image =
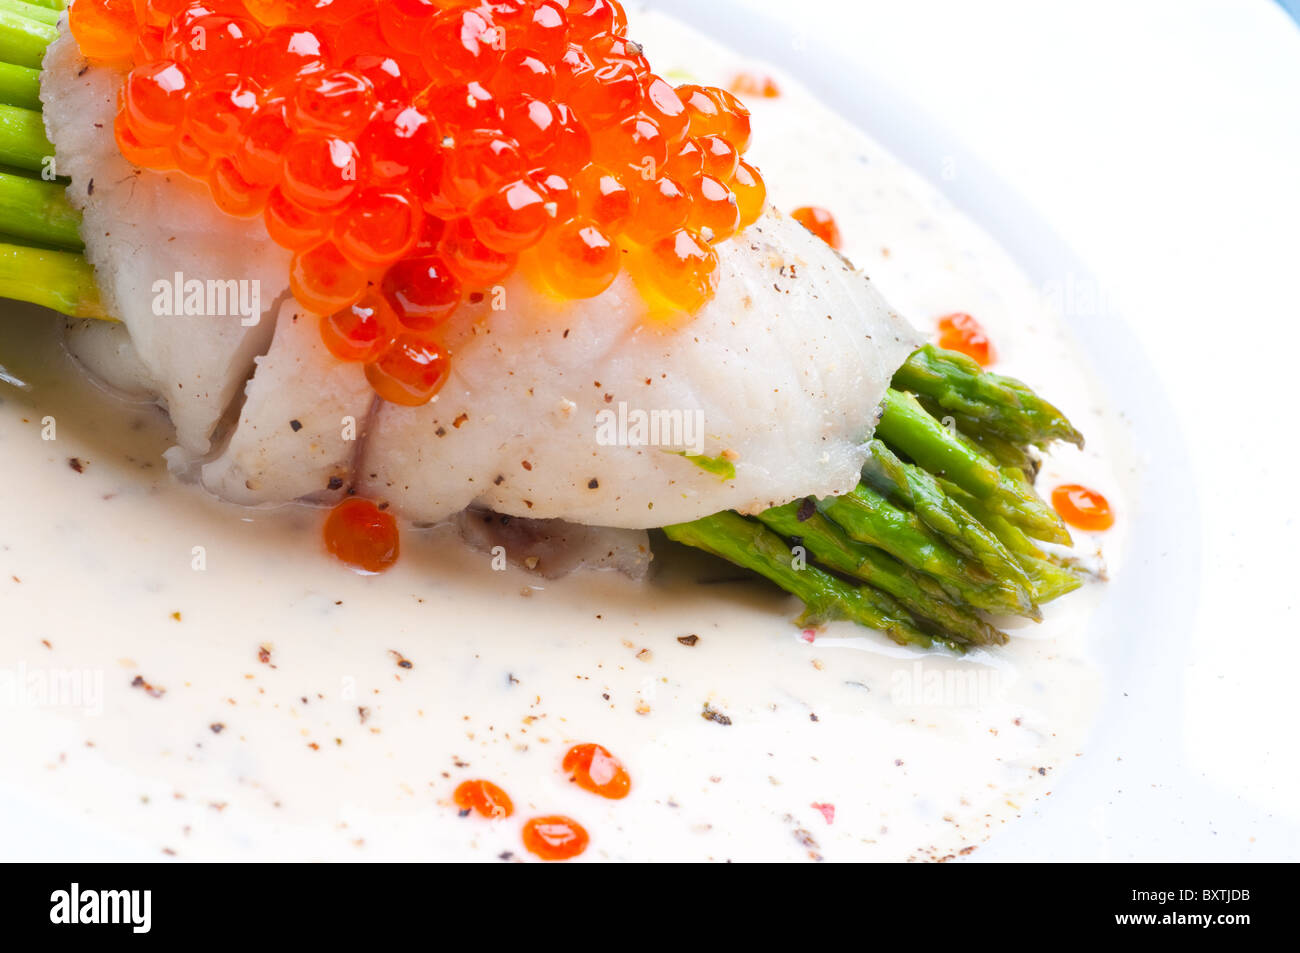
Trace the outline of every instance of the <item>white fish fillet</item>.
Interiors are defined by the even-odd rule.
[[[317,319],[291,299],[281,308],[273,342],[266,356],[260,357],[236,426],[220,455],[202,468],[202,482],[207,489],[223,498],[246,505],[271,504],[306,498],[324,502],[341,496],[352,483],[352,463],[376,398],[369,383],[356,365],[344,365],[328,353],[321,339]]]
[[[260,221],[241,221],[217,213],[205,188],[179,173],[163,174],[141,170],[127,163],[117,150],[112,131],[122,73],[106,67],[89,67],[66,28],[66,16],[43,61],[42,96],[47,134],[56,148],[57,172],[71,177],[68,198],[83,214],[82,234],[106,307],[125,323],[139,359],[147,369],[176,427],[178,443],[187,454],[198,456],[208,453],[213,431],[253,367],[253,358],[267,349],[274,329],[272,316],[286,290],[290,255],[270,241]],[[239,315],[156,315],[154,282],[172,282],[177,273],[200,282],[240,279],[260,282],[261,322],[244,328]]]
[[[646,321],[646,306],[626,276],[595,300],[560,302],[538,294],[519,276],[505,284],[506,309],[493,313],[487,300],[467,314],[452,341],[453,375],[435,402],[420,409],[382,405],[366,443],[359,484],[362,493],[385,499],[419,519],[438,519],[474,504],[515,515],[633,528],[660,526],[694,519],[728,508],[750,513],[805,495],[841,494],[857,484],[877,406],[894,372],[921,340],[851,265],[790,219],[769,214],[737,240],[719,245],[720,281],[717,296],[683,329],[664,331]],[[696,452],[734,462],[735,479],[724,479],[667,447],[639,445],[631,425],[611,445],[601,423],[622,410],[628,420],[655,412],[702,421],[703,442]]]
[[[96,319],[70,320],[66,322],[64,341],[67,347],[77,361],[94,379],[124,399],[139,401],[157,400],[160,390],[149,370],[138,357],[129,334],[123,324]]]
[[[415,409],[374,402],[359,367],[335,361],[320,345],[315,320],[289,299],[255,328],[242,328],[237,317],[165,317],[154,314],[152,283],[180,270],[188,276],[260,279],[266,309],[275,306],[287,280],[288,255],[272,245],[260,223],[235,221],[218,213],[203,190],[182,176],[141,172],[119,158],[110,129],[119,74],[84,64],[65,35],[50,49],[43,81],[46,121],[74,202],[85,212],[83,233],[109,307],[124,319],[139,360],[176,421],[183,461],[209,453],[213,433],[262,353],[229,439],[201,468],[202,484],[219,495],[244,504],[274,504],[344,492],[338,483],[391,503],[413,521],[439,522],[473,505],[516,516],[634,529],[686,521],[725,509],[753,512],[802,496],[842,493],[856,484],[877,407],[893,373],[922,339],[850,264],[792,220],[770,213],[739,238],[720,245],[719,293],[692,321],[677,330],[655,325],[627,276],[595,300],[560,303],[516,275],[497,293],[460,310],[451,329],[453,376],[434,403]],[[735,476],[724,478],[682,455],[684,450],[733,463]],[[699,432],[647,433],[636,428],[656,415],[680,428],[702,421]]]

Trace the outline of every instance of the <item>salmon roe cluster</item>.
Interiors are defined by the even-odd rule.
[[[560,298],[589,298],[607,289],[625,266],[656,314],[694,313],[715,293],[717,245],[758,219],[767,199],[760,173],[742,158],[750,142],[750,112],[728,91],[694,85],[674,86],[652,72],[640,46],[626,37],[626,12],[617,0],[73,0],[69,24],[85,57],[130,66],[114,128],[119,149],[130,162],[156,171],[176,169],[208,185],[216,206],[234,217],[262,217],[273,241],[292,252],[291,287],[301,304],[321,315],[323,342],[341,360],[360,363],[377,394],[390,402],[415,406],[429,401],[447,379],[450,360],[439,333],[468,295],[494,287],[518,268]]]

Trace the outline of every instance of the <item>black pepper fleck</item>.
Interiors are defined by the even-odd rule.
[[[700,715],[705,719],[712,721],[722,726],[729,726],[733,723],[730,717],[718,711],[706,702]]]

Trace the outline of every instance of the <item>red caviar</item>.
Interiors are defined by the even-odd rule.
[[[289,200],[278,187],[269,194],[264,212],[264,222],[272,239],[282,247],[292,250],[306,250],[315,247],[328,235],[332,225],[332,216],[326,213],[312,212]]]
[[[365,291],[367,284],[366,274],[349,261],[333,243],[325,242],[295,255],[291,263],[290,286],[296,299],[310,310],[320,314],[328,314],[357,301]]]
[[[692,201],[687,225],[702,235],[711,243],[725,240],[735,234],[740,225],[740,211],[737,198],[722,181],[710,174],[704,174],[691,181],[688,186],[688,194]]]
[[[1108,500],[1101,493],[1077,484],[1066,484],[1054,489],[1052,495],[1053,506],[1061,517],[1069,524],[1085,531],[1102,531],[1110,529],[1114,524],[1115,518]]]
[[[368,292],[361,299],[330,315],[321,318],[321,336],[328,350],[339,359],[352,362],[363,362],[375,359],[391,346],[399,330],[397,318],[384,296]]]
[[[180,125],[190,84],[189,76],[182,67],[170,60],[160,60],[135,68],[127,77],[123,91],[123,105],[126,121],[135,136],[143,142],[162,144],[174,138]]]
[[[165,147],[149,146],[143,143],[129,127],[124,114],[119,113],[114,122],[115,139],[121,154],[129,161],[137,164],[144,162],[156,169],[164,169],[174,166],[175,160],[172,150]]]
[[[662,170],[665,175],[677,181],[689,181],[705,171],[705,156],[699,141],[687,138],[683,141],[669,157]]]
[[[376,109],[376,97],[370,80],[360,74],[342,69],[331,69],[311,73],[298,77],[289,100],[288,118],[292,128],[299,131],[317,132],[352,140],[367,125]]]
[[[568,817],[555,815],[532,818],[525,823],[522,833],[522,837],[525,848],[541,859],[547,861],[560,861],[572,859],[584,852],[589,842],[589,836],[582,826]]]
[[[364,267],[391,264],[403,258],[413,250],[421,234],[423,211],[413,195],[400,188],[372,188],[360,192],[340,214],[334,225],[334,240],[345,256]]]
[[[940,347],[962,353],[973,359],[983,367],[992,363],[996,356],[991,342],[982,326],[974,317],[964,313],[955,313],[941,318],[938,323],[939,333],[938,343]]]
[[[380,573],[387,569],[397,560],[399,552],[398,530],[394,517],[371,501],[350,496],[331,510],[324,523],[324,538],[327,551],[346,564],[365,573]]]
[[[724,181],[732,179],[737,172],[740,156],[734,146],[725,138],[714,135],[699,138],[696,142],[701,151],[702,164],[704,173]]]
[[[74,0],[69,26],[84,56],[103,61],[114,61],[126,58],[133,50],[137,25],[133,0]]]
[[[239,144],[245,128],[257,112],[259,105],[258,90],[249,82],[232,74],[218,77],[188,93],[180,126],[181,134],[189,136],[202,148],[216,157],[229,157]]]
[[[645,245],[652,244],[656,238],[672,233],[684,225],[691,211],[691,200],[684,187],[675,180],[665,175],[648,181],[637,179],[632,184],[636,203],[637,213],[625,229],[628,236],[635,242]]]
[[[271,188],[247,181],[230,158],[222,158],[215,163],[209,182],[209,190],[215,204],[226,214],[240,218],[248,218],[260,215],[263,211]]]
[[[450,272],[445,263],[436,254],[423,257],[404,259],[386,273],[383,284],[383,293],[402,325],[414,331],[430,331],[444,323],[460,305],[463,295],[460,283]]]
[[[339,315],[376,287],[408,333],[388,350],[366,353],[367,375],[382,395],[405,403],[431,399],[448,375],[446,350],[429,335],[448,319],[465,294],[486,292],[520,267],[559,296],[590,297],[607,289],[627,261],[656,309],[695,312],[712,297],[718,260],[710,247],[758,220],[767,200],[762,178],[742,157],[750,143],[750,113],[730,91],[695,85],[675,86],[653,72],[640,46],[627,36],[627,16],[618,0],[73,0],[70,29],[88,58],[129,68],[114,133],[126,159],[156,171],[176,168],[208,185],[217,207],[234,216],[262,215],[272,241],[294,253],[290,285],[304,306],[320,314],[330,350],[343,351]]]
[[[754,98],[777,98],[782,95],[779,86],[771,76],[746,72],[742,72],[734,76],[728,87],[731,92],[739,96],[746,96]]]
[[[566,754],[562,763],[563,769],[571,774],[572,780],[585,790],[610,799],[622,799],[628,795],[631,785],[630,776],[620,761],[601,745],[592,743],[575,745]]]
[[[617,176],[602,167],[592,164],[580,172],[573,184],[580,197],[578,204],[583,212],[598,226],[610,232],[619,233],[631,218],[635,207],[632,193]]]
[[[240,144],[233,157],[236,168],[247,181],[275,187],[280,181],[282,176],[281,154],[293,134],[287,123],[283,103],[277,103],[258,111],[243,127]]]
[[[407,332],[401,335],[375,359],[365,366],[366,377],[378,396],[390,403],[406,406],[420,406],[426,403],[441,389],[449,374],[449,360],[446,351],[434,340],[422,335]]]
[[[842,236],[834,216],[826,209],[814,206],[807,206],[796,209],[792,214],[793,218],[831,247],[838,250],[842,247]]]
[[[766,186],[758,170],[742,159],[738,165],[737,173],[730,184],[733,191],[736,195],[741,214],[741,229],[746,228],[758,221],[766,206]]]
[[[551,223],[546,208],[547,198],[539,188],[527,180],[519,179],[501,186],[481,197],[473,208],[472,224],[476,237],[491,250],[504,253],[518,253],[534,246]]]
[[[562,297],[575,299],[595,297],[612,285],[620,270],[619,251],[610,237],[593,221],[575,218],[552,230],[546,240],[547,244],[540,263],[545,282],[553,292]]]
[[[482,816],[494,819],[506,818],[512,815],[514,810],[512,800],[500,787],[490,781],[475,779],[463,782],[454,790],[453,801],[462,812],[476,812]]]
[[[657,292],[666,306],[671,310],[695,312],[711,297],[715,289],[717,260],[715,252],[702,237],[690,231],[683,229],[656,242],[648,251],[644,274],[651,292]]]
[[[171,149],[172,161],[175,167],[193,178],[205,180],[215,166],[215,161],[210,152],[199,145],[188,135],[180,135]],[[149,168],[158,169],[167,167],[150,163]],[[123,113],[119,113],[118,120],[124,119]]]

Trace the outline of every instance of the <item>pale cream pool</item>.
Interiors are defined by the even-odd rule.
[[[792,624],[798,605],[721,563],[665,547],[648,584],[596,573],[548,583],[469,551],[445,532],[405,529],[399,566],[380,577],[355,576],[322,553],[318,509],[247,510],[218,502],[171,478],[162,459],[170,430],[157,408],[119,401],[85,379],[62,351],[56,318],[14,305],[0,341],[0,364],[29,387],[0,384],[0,457],[7,495],[0,530],[0,746],[3,789],[158,853],[185,859],[528,859],[519,832],[527,816],[564,813],[592,835],[584,860],[937,860],[971,852],[1053,787],[1083,750],[1100,691],[1086,642],[1093,609],[1107,595],[1100,581],[1050,607],[1043,625],[1017,625],[1009,647],[962,656],[906,650],[865,629],[838,623],[808,636]],[[996,369],[1023,378],[1064,409],[1089,439],[1087,451],[1059,450],[1044,463],[1039,489],[1079,481],[1105,492],[1118,512],[1118,528],[1096,539],[1078,533],[1078,549],[1120,572],[1134,466],[1123,420],[1094,389],[1045,289],[1035,287],[993,242],[916,175],[801,90],[795,79],[741,58],[662,15],[633,14],[631,34],[669,78],[724,84],[741,68],[774,75],[784,95],[753,101],[756,162],[778,208],[823,204],[837,215],[848,254],[915,325],[929,332],[942,314],[969,311],[989,329],[1001,359]],[[581,741],[601,742],[625,762],[634,786],[625,801],[607,801],[575,787],[560,768],[565,750]],[[459,816],[450,795],[462,779],[490,778],[514,798],[516,816],[498,821]]]

